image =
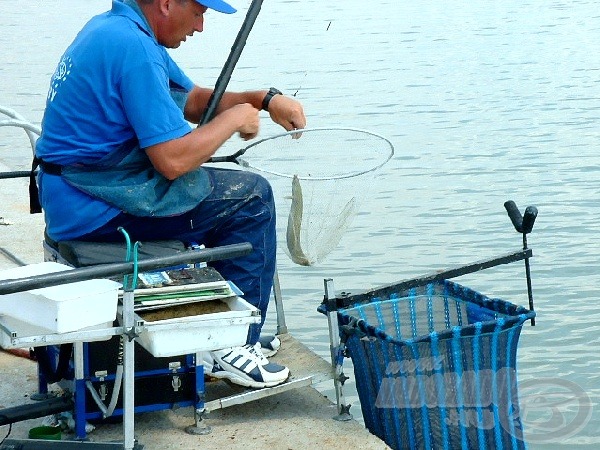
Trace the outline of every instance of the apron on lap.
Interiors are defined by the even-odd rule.
[[[181,214],[192,209],[210,193],[212,188],[209,178],[204,169],[199,168],[170,181],[160,174],[152,165],[147,155],[139,146],[136,139],[127,142],[114,152],[106,156],[92,166],[62,166],[61,175],[71,185],[90,195],[101,199],[127,213],[137,216],[145,216],[163,217]]]

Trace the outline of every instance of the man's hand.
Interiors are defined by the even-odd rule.
[[[238,122],[237,130],[241,138],[247,141],[254,138],[258,135],[260,122],[259,111],[250,104],[248,103],[236,105],[229,110],[228,114],[233,114]]]
[[[306,124],[306,118],[301,103],[294,99],[294,98],[283,95],[275,95],[270,101],[268,107],[268,111],[272,120],[276,123],[280,125],[288,131],[305,128]]]

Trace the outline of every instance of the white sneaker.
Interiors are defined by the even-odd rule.
[[[259,365],[262,365],[269,364],[269,361],[263,351],[262,351],[260,342],[257,342],[254,346],[246,345],[245,348],[247,348],[250,353],[256,357],[259,362]]]
[[[216,351],[210,353],[213,359],[212,367],[207,367],[209,361],[204,361],[205,370],[205,374],[215,378],[226,379],[236,384],[249,387],[258,388],[271,387],[283,383],[289,377],[289,369],[284,366],[269,362],[257,346],[246,345],[241,347],[234,347]]]
[[[277,336],[273,335],[261,335],[259,338],[258,344],[260,344],[260,347],[265,357],[269,358],[277,353],[281,346],[281,342]]]
[[[258,365],[265,365],[270,363],[261,350],[261,346],[258,341],[253,347],[247,344],[244,347],[259,361]],[[204,370],[204,375],[211,375],[215,364],[215,360],[213,356],[213,352],[206,352],[201,352],[202,362]]]

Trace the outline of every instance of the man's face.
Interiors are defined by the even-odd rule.
[[[171,0],[168,4],[168,16],[166,21],[160,32],[159,42],[166,47],[171,48],[178,48],[182,42],[185,42],[188,36],[192,36],[194,32],[202,32],[203,28],[204,14],[207,8],[192,0],[183,3],[175,0]]]

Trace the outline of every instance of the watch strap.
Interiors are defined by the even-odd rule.
[[[276,95],[282,95],[281,91],[273,87],[271,87],[263,99],[262,104],[262,109],[266,111],[268,111],[268,106],[272,98]]]

